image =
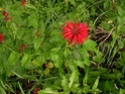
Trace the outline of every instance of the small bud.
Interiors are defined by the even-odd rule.
[[[3,11],[2,14],[2,15],[6,17],[10,14],[6,11]]]
[[[112,24],[113,22],[114,21],[110,20],[109,19],[108,24]]]
[[[21,44],[19,47],[18,51],[19,51],[20,54],[27,46],[26,44]]]
[[[2,43],[4,39],[4,35],[2,34],[0,34],[0,43]]]

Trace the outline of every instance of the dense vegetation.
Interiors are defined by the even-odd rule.
[[[0,3],[0,94],[125,94],[125,30],[125,0],[21,0],[1,0]],[[61,33],[65,31],[63,27],[67,22],[71,22],[69,25],[74,26],[72,23],[78,23],[83,26],[86,24],[89,29],[88,34],[86,33],[87,38],[83,41],[78,38],[73,44],[69,43],[67,39],[65,39],[67,32],[64,34]],[[71,41],[73,42],[73,38]]]

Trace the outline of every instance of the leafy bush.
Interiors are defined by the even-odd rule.
[[[124,72],[125,66],[124,62],[125,50],[125,42],[124,35],[125,25],[124,27],[125,15],[124,0],[119,1],[111,0],[98,0],[100,1],[92,0],[28,0],[6,0],[8,1],[1,0],[0,5],[0,22],[1,20],[0,27],[1,25],[0,32],[0,94],[52,94],[125,94],[125,85]],[[70,39],[70,35],[66,38],[67,31],[63,35],[65,25],[65,29],[69,28],[65,23],[70,22],[71,29],[68,32],[75,28],[77,32],[81,31],[85,31],[86,26],[86,36],[80,33],[79,35],[75,33],[75,38]],[[86,37],[81,40],[80,35],[82,36]]]

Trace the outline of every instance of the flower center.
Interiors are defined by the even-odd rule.
[[[75,26],[72,31],[73,34],[77,35],[79,31],[77,27]]]

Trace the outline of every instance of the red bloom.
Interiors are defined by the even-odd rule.
[[[86,38],[87,40],[88,35],[88,31],[89,29],[85,23],[81,23],[77,22],[73,23],[75,22],[68,22],[64,25],[66,26],[62,26],[63,31],[62,36],[63,34],[64,39],[67,39],[69,44],[74,44],[74,43],[78,44],[82,44],[83,43]]]
[[[4,20],[7,20],[5,21],[10,20],[9,16],[8,18],[9,14],[7,11],[3,11],[2,14],[4,16]]]
[[[5,19],[4,20],[8,21],[8,20],[12,19],[8,17],[8,16],[3,18]]]
[[[38,93],[41,89],[39,87],[34,89],[32,94],[38,94]]]
[[[0,34],[0,43],[2,43],[4,39],[4,38],[3,34]]]
[[[7,11],[3,11],[2,14],[3,16],[7,17],[9,15]]]
[[[20,54],[23,50],[26,50],[24,49],[28,46],[25,44],[21,44],[19,47],[18,51],[19,51]]]
[[[26,0],[22,0],[21,2],[21,6],[24,6],[26,4]]]

